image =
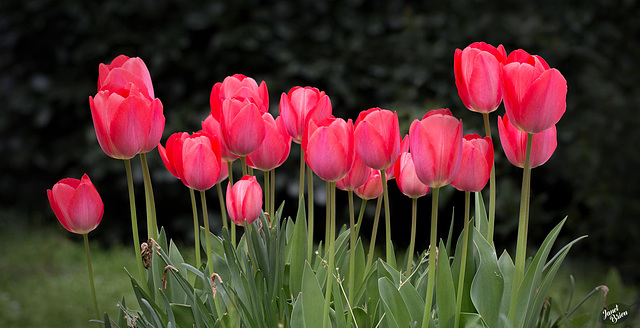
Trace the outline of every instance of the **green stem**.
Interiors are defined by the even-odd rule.
[[[301,203],[303,192],[304,194],[305,176],[305,166],[306,168],[305,161],[305,156],[304,152],[301,147],[300,154],[300,167],[299,171],[300,171],[299,185],[299,189],[298,206],[300,206],[300,201]]]
[[[156,213],[154,197],[152,184],[150,174],[146,157],[146,153],[140,153],[140,157],[145,191],[145,198],[147,217],[147,226],[148,238],[152,238],[154,240],[158,240],[158,234],[156,218]]]
[[[326,201],[325,222],[325,239],[324,237],[325,243],[325,250],[326,250],[329,244],[330,224],[330,205],[329,201],[330,197],[330,189],[326,187]]]
[[[270,190],[271,190],[269,181],[270,175],[269,171],[265,171],[263,172],[264,184],[264,211],[269,214],[270,214],[271,216],[272,212],[270,208]]]
[[[310,168],[306,168],[307,182],[307,191],[308,195],[307,204],[308,230],[308,259],[311,263],[312,256],[313,243],[314,229],[314,205],[315,207],[314,198],[314,185],[313,180],[314,174]]]
[[[378,228],[382,202],[383,201],[382,196],[379,196],[377,201],[372,232],[371,238],[370,240],[369,251],[364,271],[366,276],[368,271],[372,264],[375,248],[375,244],[377,236],[377,232]]]
[[[493,240],[495,221],[495,214],[496,192],[495,164],[495,160],[492,164],[492,168],[490,174],[490,178],[489,183],[490,187],[489,212],[489,222],[488,233],[487,237],[489,242],[493,245]],[[491,132],[489,118],[489,113],[483,113],[483,117],[485,129],[486,136],[491,137]]]
[[[459,324],[461,311],[463,294],[464,288],[464,281],[466,266],[467,257],[468,239],[468,226],[470,214],[470,192],[465,190],[465,214],[464,218],[463,239],[462,252],[461,265],[459,275],[457,295],[457,300],[454,325],[454,328],[458,328]]]
[[[410,243],[408,253],[407,270],[406,268],[407,276],[411,274],[412,265],[414,249],[415,245],[415,240],[417,220],[417,198],[412,198],[412,221],[411,232]]]
[[[242,156],[240,157],[241,161],[241,165],[243,177],[244,176],[248,174],[247,167],[248,169],[246,162],[246,156]]]
[[[231,243],[235,248],[236,244],[236,225],[230,223],[231,237]],[[227,163],[228,167],[228,171],[229,187],[232,187],[234,183],[232,171],[232,163],[234,162],[229,162]]]
[[[227,219],[226,210],[224,199],[224,197],[220,183],[216,183],[217,194],[218,193],[219,204],[221,212],[221,216],[222,220],[223,228],[228,229]]]
[[[526,254],[528,223],[528,218],[531,168],[530,165],[531,153],[533,134],[528,133],[527,138],[527,145],[523,173],[523,177],[520,206],[517,243],[514,275],[509,316],[510,321],[513,322],[515,315],[515,301],[517,297],[518,291],[524,275]]]
[[[139,285],[146,286],[146,279],[145,270],[142,261],[139,237],[138,230],[136,209],[135,202],[135,198],[133,182],[131,166],[130,159],[126,159],[124,160],[127,179],[129,196],[130,210],[132,229],[133,238],[136,260],[140,277],[144,282]]]
[[[199,268],[201,264],[200,245],[200,237],[199,226],[196,201],[194,189],[189,188],[191,200],[193,217],[194,230],[195,244],[195,248],[196,268]]]
[[[202,208],[203,218],[205,229],[205,241],[207,254],[207,266],[210,273],[214,273],[211,253],[210,230],[208,216],[205,193],[204,191],[200,191]]]
[[[271,213],[273,219],[273,216],[275,213],[275,169],[274,169],[270,171],[270,176],[271,174],[270,180],[271,184],[270,189],[271,196],[270,197],[271,205],[270,203],[270,208],[274,213]]]
[[[355,219],[353,199],[353,191],[348,189],[348,198],[350,221],[350,243],[349,266],[349,280],[348,303],[350,307],[353,303],[353,297],[355,286],[354,287],[355,275],[355,263],[356,241],[357,236],[355,234]],[[350,326],[351,316],[348,316],[348,322],[347,326]]]
[[[335,182],[327,182],[328,193],[331,197],[327,199],[328,204],[328,208],[330,208],[330,220],[329,251],[329,256],[327,272],[327,277],[324,308],[323,314],[323,327],[326,328],[330,326],[329,306],[332,292],[333,274],[335,270],[334,258],[335,238]]]
[[[98,306],[96,295],[94,280],[93,273],[92,264],[90,255],[90,251],[88,239],[88,235],[87,234],[83,234],[85,250],[86,251],[88,266],[89,276],[91,288],[96,314],[96,318],[100,319],[100,312]]]
[[[425,301],[425,307],[423,316],[422,327],[425,328],[429,327],[431,309],[434,291],[437,252],[436,248],[437,238],[437,227],[438,205],[439,192],[440,188],[438,187],[432,189],[432,203],[431,226],[429,256],[427,295]]]
[[[387,183],[385,170],[380,170],[380,174],[382,181],[384,200],[385,213],[386,247],[386,258],[387,262],[391,261],[393,254],[391,236],[390,212],[389,203]]]
[[[366,198],[361,200],[361,205],[358,219],[356,224],[356,228],[355,233],[356,237],[359,236],[359,232],[361,227],[362,220],[364,215],[367,202]]]

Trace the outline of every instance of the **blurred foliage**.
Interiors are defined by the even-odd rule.
[[[230,74],[241,73],[268,82],[271,112],[276,113],[280,95],[296,85],[312,85],[330,94],[336,116],[355,118],[359,111],[375,106],[399,111],[402,132],[407,133],[410,122],[433,108],[447,107],[464,120],[466,132],[482,132],[481,116],[466,110],[457,95],[453,74],[453,52],[475,41],[504,45],[508,52],[520,48],[542,56],[568,80],[567,112],[558,125],[558,149],[549,162],[533,171],[530,244],[539,246],[544,234],[566,215],[570,215],[563,233],[564,242],[586,233],[591,236],[575,247],[572,256],[594,258],[604,265],[618,265],[625,279],[640,279],[635,263],[640,247],[640,172],[640,141],[636,108],[640,101],[639,65],[640,45],[632,36],[640,35],[639,4],[634,0],[491,2],[466,0],[413,2],[409,1],[260,1],[256,0],[187,2],[166,0],[98,1],[64,0],[6,0],[0,3],[0,168],[0,223],[5,229],[28,224],[50,224],[55,219],[47,204],[45,190],[65,176],[79,177],[87,171],[103,197],[107,211],[97,236],[108,242],[130,239],[125,177],[122,162],[105,157],[96,142],[87,98],[95,94],[99,63],[107,62],[122,53],[143,58],[152,74],[156,96],[162,100],[167,121],[164,140],[173,132],[197,130],[209,110],[209,95],[212,85]],[[155,151],[149,156],[161,224],[167,226],[170,235],[191,236],[188,190],[167,173]],[[498,190],[497,243],[511,250],[514,246],[521,171],[511,166],[502,154],[496,137]],[[297,148],[294,144],[291,158],[279,172],[281,196],[297,196]],[[408,233],[408,219],[399,214],[410,203],[392,190],[394,219],[407,224],[394,224],[394,239]],[[461,194],[445,191],[443,209],[462,208]],[[430,201],[424,198],[418,211],[427,214]],[[143,189],[136,157],[137,184]],[[211,192],[210,200],[215,211],[215,192]],[[502,106],[491,120],[504,113]],[[428,229],[426,222],[420,222],[422,231]],[[139,194],[139,213],[144,208]]]

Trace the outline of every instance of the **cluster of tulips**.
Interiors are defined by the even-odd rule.
[[[547,162],[557,146],[555,126],[565,111],[567,84],[561,73],[539,56],[518,49],[507,55],[504,47],[478,42],[455,51],[454,62],[455,81],[462,102],[470,110],[482,114],[487,135],[463,134],[463,123],[447,108],[431,110],[411,123],[408,135],[402,137],[396,112],[379,108],[372,108],[361,112],[355,121],[333,116],[329,96],[314,87],[294,87],[287,93],[282,93],[276,119],[269,111],[269,97],[266,84],[240,74],[233,75],[214,85],[210,97],[211,112],[203,121],[201,130],[194,133],[181,132],[172,134],[163,147],[161,143],[165,122],[162,103],[155,97],[149,71],[141,59],[120,55],[108,65],[99,64],[98,93],[89,99],[97,140],[103,151],[112,158],[124,160],[128,180],[133,236],[140,278],[145,276],[139,240],[130,160],[139,154],[144,178],[148,239],[158,239],[153,191],[145,154],[157,148],[167,169],[189,189],[193,205],[196,263],[200,265],[200,228],[195,191],[199,192],[205,231],[210,231],[204,192],[215,186],[219,195],[223,228],[231,232],[231,243],[236,244],[235,227],[251,225],[264,212],[266,216],[275,212],[275,171],[289,156],[292,141],[301,145],[299,198],[301,203],[306,180],[308,243],[313,246],[313,174],[327,182],[327,205],[325,245],[329,255],[327,266],[334,269],[335,223],[335,189],[347,190],[349,196],[350,214],[350,247],[353,252],[362,217],[356,223],[353,207],[353,192],[363,200],[376,199],[385,203],[386,262],[395,263],[387,189],[388,180],[395,179],[400,192],[413,199],[411,240],[405,261],[407,273],[416,265],[413,260],[415,237],[417,199],[432,191],[432,204],[429,254],[436,254],[438,196],[440,188],[450,185],[466,194],[464,237],[466,246],[469,219],[470,193],[482,191],[489,181],[488,242],[493,243],[495,204],[494,145],[488,116],[503,102],[506,114],[497,118],[500,143],[508,160],[514,165],[524,169],[513,287],[513,297],[524,277],[528,220],[530,169]],[[84,235],[88,253],[87,234],[98,226],[104,211],[100,197],[88,176],[84,175],[81,180],[66,178],[47,191],[51,207],[66,230]],[[422,326],[427,327],[431,313],[437,265],[430,265]],[[324,317],[328,318],[333,279],[326,279]],[[211,242],[206,232],[205,249],[209,274],[213,274]],[[234,182],[232,165],[239,158],[244,177]],[[366,268],[371,264],[377,229],[377,214]],[[264,184],[260,185],[252,170],[263,171]],[[227,179],[226,196],[222,190],[222,182]],[[351,274],[355,260],[350,256]],[[227,225],[227,215],[234,224]],[[350,302],[353,291],[348,289]]]

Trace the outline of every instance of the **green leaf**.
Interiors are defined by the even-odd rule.
[[[439,325],[442,327],[451,327],[454,325],[456,306],[456,300],[455,289],[449,263],[449,258],[447,254],[446,248],[442,240],[440,239],[438,257],[437,261],[436,280],[437,291],[436,292],[436,301],[438,308]]]
[[[303,305],[302,295],[300,292],[296,298],[291,315],[291,327],[296,327],[305,328],[304,313],[305,313]]]
[[[399,291],[406,305],[411,317],[411,322],[417,322],[417,327],[421,327],[422,323],[423,314],[425,305],[423,299],[413,286],[407,281],[400,286]]]
[[[380,293],[380,297],[384,306],[386,315],[385,319],[389,326],[393,328],[403,328],[409,326],[410,318],[410,314],[402,297],[396,286],[387,277],[383,277],[378,280],[378,286]]]
[[[499,305],[502,300],[504,281],[498,263],[497,256],[495,250],[478,230],[473,229],[473,241],[479,254],[479,265],[471,286],[471,298],[475,307],[483,318],[487,326],[492,327],[498,327],[500,307]]]
[[[470,221],[468,228],[469,229],[467,247],[467,255],[464,280],[463,285],[464,291],[463,289],[461,311],[464,312],[474,313],[476,311],[470,296],[470,289],[476,270],[476,264],[474,260],[474,253],[475,249],[471,240],[473,232],[473,226]],[[456,288],[456,294],[458,287],[458,282],[460,278],[461,260],[462,262],[463,230],[457,240],[453,262],[451,266],[452,275],[454,280],[454,285]]]
[[[484,203],[483,198],[481,192],[475,192],[475,201],[474,205],[475,209],[475,220],[476,228],[486,239],[488,234],[488,221]],[[488,241],[491,243],[493,241]]]
[[[352,309],[354,310],[353,311],[356,323],[358,328],[372,327],[372,326],[369,320],[369,316],[365,310],[360,307],[356,307]]]
[[[332,284],[332,295],[334,306],[335,311],[334,312],[335,319],[335,323],[337,327],[345,327],[347,326],[345,314],[346,295],[344,294],[342,289],[341,282],[336,281],[336,279],[332,277],[335,280]],[[348,314],[349,316],[352,314]]]
[[[303,306],[307,309],[304,313],[304,319],[305,327],[310,328],[322,328],[323,320],[323,314],[322,310],[324,306],[324,297],[319,283],[308,262],[306,262],[303,274],[302,289],[302,298]]]
[[[127,322],[124,309],[126,309],[126,304],[124,296],[123,296],[121,300],[118,304],[118,306],[121,310],[119,315],[117,325],[120,327],[127,327]]]
[[[460,327],[465,328],[473,328],[484,327],[483,323],[482,322],[482,318],[479,314],[475,313],[468,313],[462,312],[460,318]]]
[[[500,304],[500,314],[508,318],[508,313],[510,309],[511,296],[512,290],[512,282],[515,269],[514,263],[509,255],[505,250],[498,260],[498,264],[503,277],[503,293],[502,300]]]
[[[193,311],[191,306],[184,304],[179,304],[171,303],[170,306],[174,314],[177,324],[181,327],[193,327],[195,324],[195,320],[193,315]]]
[[[455,207],[452,211],[452,215],[451,219],[450,226],[447,239],[446,240],[446,250],[448,254],[452,254],[451,252],[451,248],[450,248],[453,232],[454,223],[455,211]]]

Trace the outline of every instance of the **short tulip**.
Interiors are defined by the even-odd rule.
[[[367,180],[370,174],[371,169],[364,164],[357,155],[354,158],[354,162],[352,167],[347,176],[336,182],[336,188],[346,191],[351,191],[357,188],[362,186]]]
[[[455,81],[458,91],[458,93],[464,104],[469,110],[484,113],[489,113],[495,111],[502,100],[502,68],[507,56],[504,48],[501,44],[496,48],[489,44],[482,42],[477,42],[470,45],[463,50],[456,49],[454,59],[454,65]]]
[[[122,94],[127,92],[127,87],[129,83],[136,85],[144,96],[150,100],[155,99],[153,87],[149,71],[143,60],[137,57],[131,58],[124,55],[119,55],[108,65],[101,63],[99,66],[98,91],[107,90],[116,93]]]
[[[383,192],[383,188],[381,175],[379,170],[368,168],[370,172],[369,176],[366,182],[361,186],[355,189],[354,193],[362,199],[367,200],[378,198]]]
[[[245,222],[250,224],[257,220],[261,212],[262,206],[262,189],[254,176],[245,175],[243,178],[238,181],[232,186],[229,184],[226,194],[226,204],[230,219],[237,225],[244,226]]]
[[[507,158],[512,165],[523,168],[525,163],[526,149],[528,134],[518,129],[510,123],[509,117],[498,117],[498,128],[501,144]],[[552,127],[540,133],[533,134],[530,163],[530,167],[534,168],[543,164],[550,159],[557,146],[557,131],[555,126]]]
[[[305,153],[305,161],[312,171],[322,179],[329,182],[334,182],[343,178],[348,174],[352,167],[355,155],[353,137],[353,124],[351,120],[345,122],[342,118],[330,117],[318,120],[311,120],[304,132],[302,142],[302,148]]]
[[[458,173],[460,167],[462,156],[462,121],[455,118],[448,109],[439,109],[428,112],[421,121],[416,120],[411,124],[409,134],[411,151],[417,176],[426,185],[432,188],[437,188],[450,184]]]
[[[512,124],[522,131],[529,133],[539,133],[548,129],[555,125],[565,112],[566,106],[567,82],[558,69],[552,68],[539,56],[532,56],[522,50],[516,50],[510,54],[503,69],[503,95],[506,112]]]
[[[403,194],[411,198],[418,198],[424,196],[429,192],[430,188],[419,180],[416,174],[411,152],[402,152],[394,165],[394,170],[396,182],[399,189]]]
[[[259,148],[247,156],[247,163],[250,167],[264,171],[268,171],[276,168],[283,164],[289,155],[291,147],[291,137],[284,126],[281,115],[274,120],[273,116],[269,113],[264,113],[263,117],[265,128],[265,137]]]
[[[332,110],[330,98],[324,92],[312,87],[304,87],[296,86],[290,90],[288,94],[282,93],[279,106],[280,115],[283,119],[286,128],[295,143],[301,143],[302,138],[305,128],[310,120],[314,119],[318,120],[332,115]]]
[[[397,113],[378,108],[372,108],[360,113],[355,123],[354,140],[356,153],[367,166],[377,170],[383,170],[393,165],[397,159],[400,152],[400,145],[401,141]]]
[[[269,107],[268,90],[264,81],[262,81],[259,86],[254,79],[241,74],[236,74],[231,76],[226,77],[223,82],[219,82],[214,85],[210,97],[210,103],[212,114],[217,119],[219,118],[219,114],[222,109],[223,103],[225,99],[239,98],[246,99],[255,104],[257,109],[263,114],[267,112]]]
[[[220,113],[220,125],[224,143],[230,152],[238,156],[245,156],[250,154],[260,147],[265,137],[265,126],[261,111],[256,105],[247,98],[231,98],[223,100],[222,109]]]
[[[461,191],[477,192],[482,190],[486,185],[489,179],[493,164],[494,152],[492,142],[490,137],[481,137],[477,134],[466,135],[463,139],[463,146],[461,167],[459,172],[451,183],[452,186]]]
[[[51,207],[57,218],[64,228],[73,233],[80,234],[87,234],[96,228],[99,224],[102,218],[104,211],[104,205],[98,192],[86,174],[84,174],[81,180],[70,178],[63,179],[54,185],[52,189],[46,190]]]
[[[178,178],[188,187],[196,190],[203,191],[208,189],[215,185],[219,180],[221,169],[220,149],[219,142],[215,139],[203,133],[197,133],[190,135],[187,133],[174,133],[167,141],[166,148],[159,144],[158,146],[161,157],[167,168],[172,174]]]

